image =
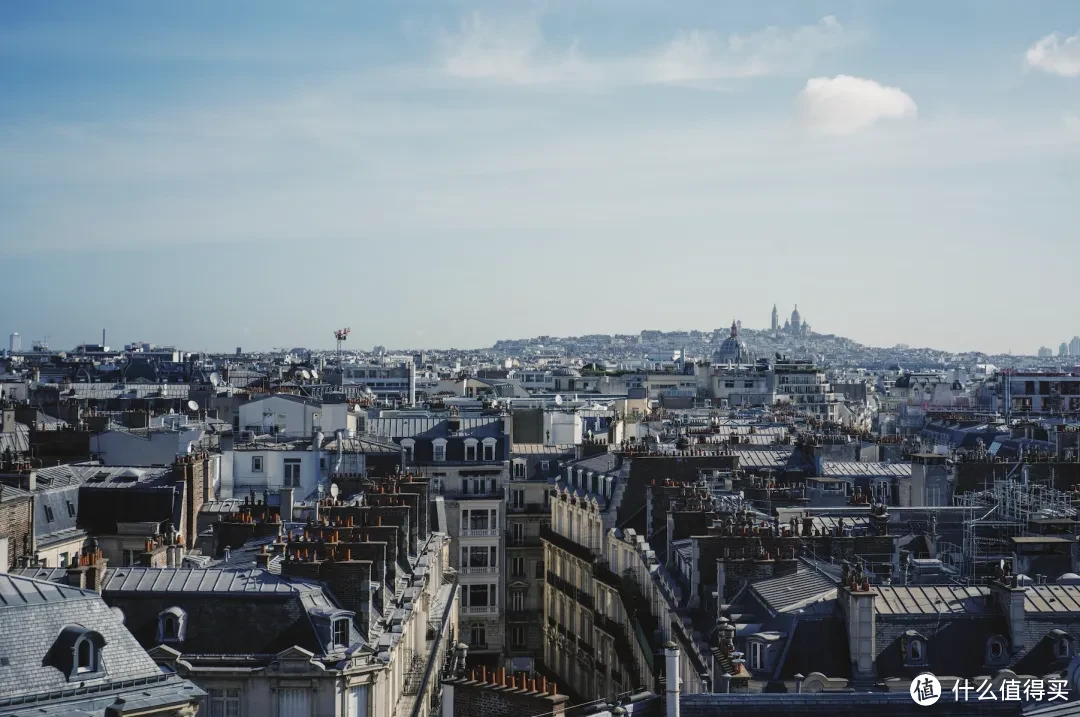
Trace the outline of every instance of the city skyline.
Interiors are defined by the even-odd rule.
[[[806,305],[816,330],[879,346],[898,344],[1026,355],[1073,337],[1069,268],[1080,262],[1080,245],[1067,239],[1077,221],[1075,160],[1080,159],[1080,21],[1071,2],[1043,3],[1038,12],[1003,2],[940,4],[848,1],[729,6],[697,1],[667,5],[546,3],[413,2],[381,8],[331,2],[306,13],[280,3],[191,3],[179,8],[118,2],[111,13],[73,3],[0,7],[0,78],[7,91],[0,113],[0,258],[5,268],[0,304],[26,346],[48,333],[57,346],[94,340],[102,324],[116,337],[209,348],[276,343],[331,347],[333,326],[352,325],[354,344],[400,346],[487,346],[506,336],[634,333],[648,327],[725,327],[733,314],[765,328],[771,306]],[[195,318],[191,306],[209,299],[222,307],[213,322]]]

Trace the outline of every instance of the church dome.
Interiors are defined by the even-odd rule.
[[[745,343],[738,337],[738,326],[736,322],[733,322],[729,337],[724,340],[713,354],[712,361],[715,364],[745,364],[751,362],[749,351]]]
[[[801,322],[801,316],[796,305],[792,313],[791,317],[790,322],[793,326],[798,326]]]

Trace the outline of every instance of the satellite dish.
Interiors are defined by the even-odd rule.
[[[306,380],[310,380],[311,376],[310,372],[306,369],[302,369],[301,374],[302,378]]]
[[[318,371],[314,368],[310,370],[310,374],[312,379],[317,380],[319,377]]]
[[[212,372],[209,377],[210,383],[214,386],[218,386],[220,382],[220,375],[216,372]]]
[[[199,410],[199,406],[197,402],[193,400],[189,400],[187,403],[187,408],[191,411],[196,412]]]
[[[563,397],[559,394],[557,394],[554,399],[554,402],[556,406],[561,406],[563,403]]]
[[[332,498],[336,499],[340,493],[338,485],[335,483],[330,485],[330,494]]]

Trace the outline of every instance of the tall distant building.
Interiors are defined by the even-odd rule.
[[[1069,345],[1064,342],[1059,345],[1059,356],[1066,357],[1070,355]]]
[[[774,304],[771,314],[771,331],[776,332],[779,328],[779,318],[777,306]]]
[[[1049,358],[1053,356],[1053,350],[1047,347],[1040,347],[1037,354],[1039,358]]]
[[[9,351],[13,353],[21,351],[21,338],[19,332],[14,332],[10,334],[9,341]]]
[[[1075,336],[1072,340],[1069,345],[1069,356],[1080,356],[1080,336]]]

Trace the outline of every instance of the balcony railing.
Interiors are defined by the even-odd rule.
[[[613,619],[597,611],[593,610],[593,622],[594,626],[602,630],[613,637],[623,634],[622,629]]]
[[[610,569],[607,559],[599,559],[593,564],[592,569],[593,576],[606,585],[614,588],[618,590],[622,588],[621,577]]]
[[[497,574],[500,569],[496,566],[485,566],[483,567],[463,567],[459,568],[459,573],[463,575],[482,575]]]
[[[582,560],[591,562],[597,555],[592,550],[556,532],[548,526],[541,525],[540,532],[541,539],[550,543],[556,547]]]
[[[470,606],[468,607],[462,607],[462,613],[470,615],[497,615],[499,610],[498,606]]]
[[[499,537],[501,531],[497,529],[464,529],[459,531],[459,536],[468,538],[489,537]]]
[[[525,514],[546,515],[551,511],[542,503],[524,503],[526,504],[513,505],[513,504],[508,507],[509,512],[517,514]]]
[[[541,537],[537,536],[511,536],[508,531],[507,536],[507,547],[515,548],[520,547],[542,547]]]
[[[577,592],[576,599],[578,603],[586,607],[587,609],[592,610],[594,606],[594,602],[593,597],[584,591],[579,589]]]

